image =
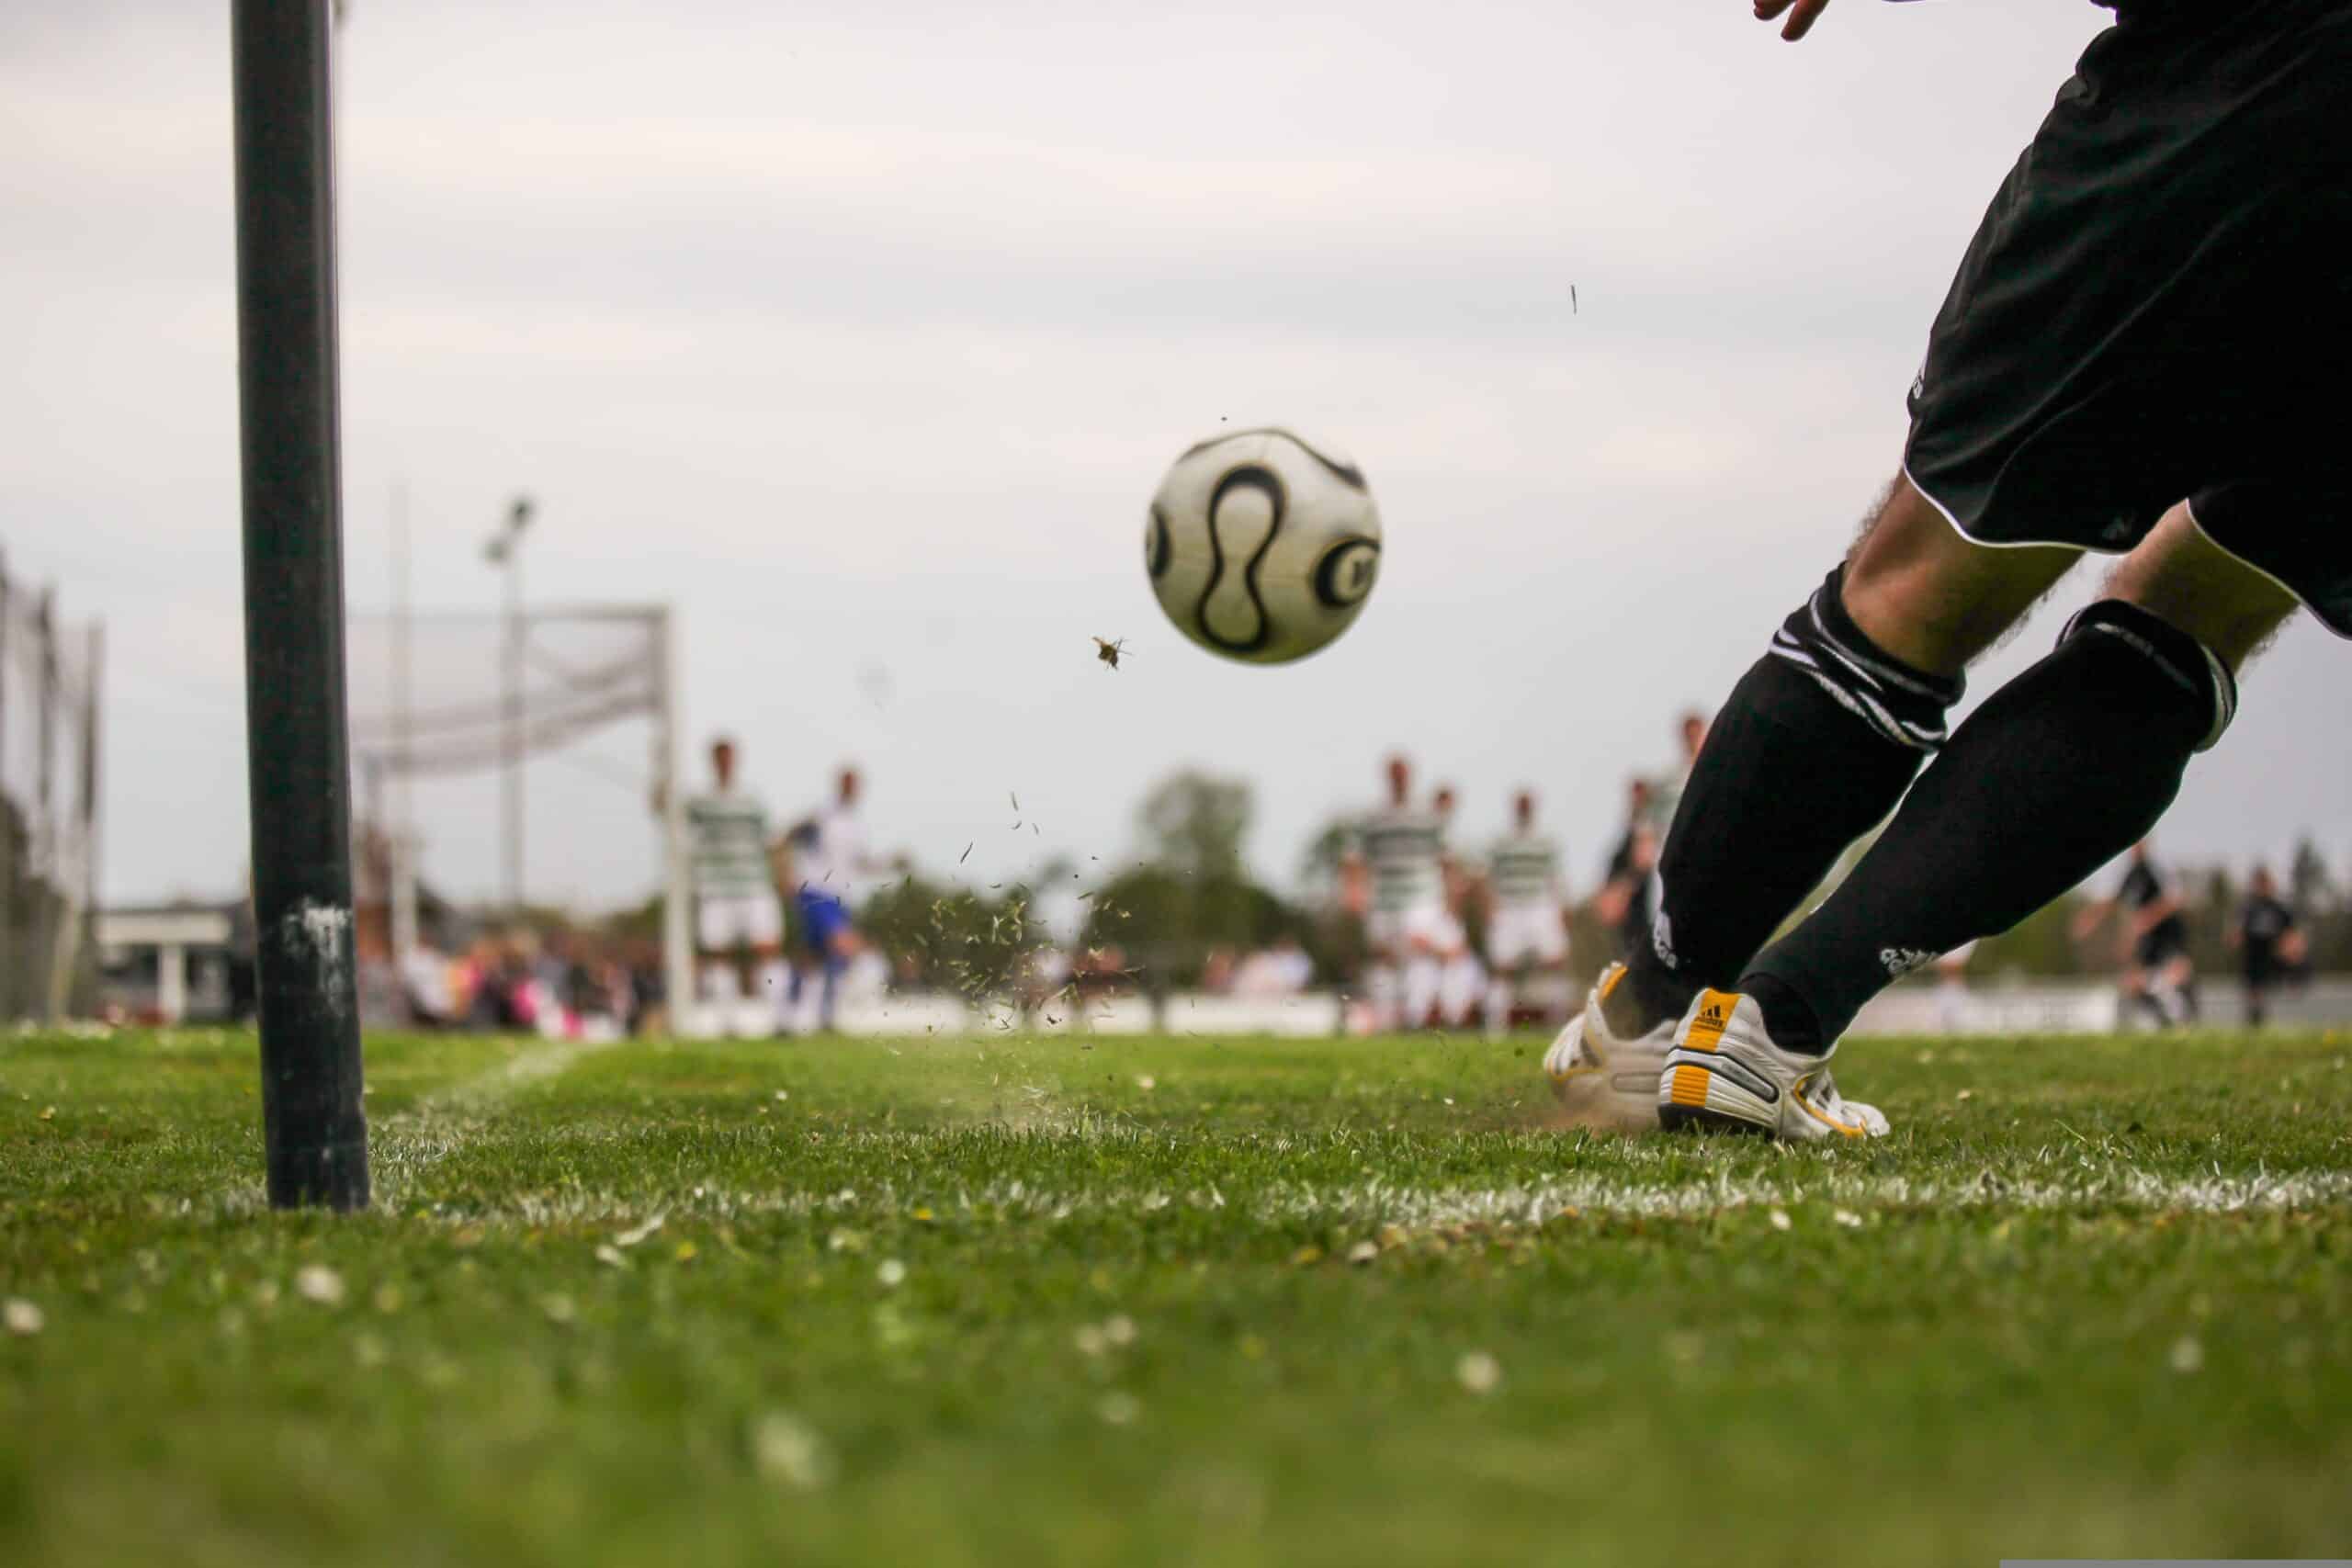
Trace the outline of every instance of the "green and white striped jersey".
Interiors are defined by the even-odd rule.
[[[1496,842],[1488,856],[1488,882],[1495,903],[1503,907],[1559,903],[1561,851],[1555,840],[1543,834],[1511,832]]]
[[[684,807],[689,839],[689,867],[696,895],[727,897],[775,891],[768,853],[767,814],[758,799],[745,792],[727,790],[692,797]]]
[[[1408,806],[1379,808],[1359,822],[1356,840],[1371,873],[1373,910],[1394,914],[1443,904],[1445,894],[1442,863],[1442,825],[1435,813]]]

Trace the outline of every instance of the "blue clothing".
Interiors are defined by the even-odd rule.
[[[804,939],[809,950],[821,954],[828,951],[834,937],[852,929],[851,912],[842,899],[831,891],[804,885],[796,894],[796,907],[801,918]]]

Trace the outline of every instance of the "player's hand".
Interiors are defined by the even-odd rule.
[[[1804,38],[1829,4],[1829,0],[1753,0],[1754,14],[1758,20],[1772,21],[1786,14],[1788,18],[1780,35],[1785,41],[1795,41]]]

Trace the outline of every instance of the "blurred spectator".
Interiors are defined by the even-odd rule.
[[[1295,938],[1286,934],[1277,938],[1271,946],[1252,953],[1240,961],[1232,976],[1232,995],[1255,998],[1286,998],[1306,992],[1314,976],[1314,963]]]
[[[427,942],[420,942],[407,955],[398,977],[406,1016],[413,1026],[432,1030],[454,1028],[464,1021],[463,994],[465,973],[458,962]]]

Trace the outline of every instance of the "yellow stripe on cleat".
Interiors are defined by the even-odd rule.
[[[1849,1138],[1860,1139],[1868,1136],[1868,1129],[1861,1125],[1841,1122],[1821,1110],[1811,1101],[1804,1091],[1812,1080],[1809,1077],[1799,1080],[1792,1088],[1792,1094],[1799,1107],[1816,1121]]]
[[[1712,1075],[1704,1068],[1695,1065],[1684,1064],[1675,1067],[1670,1089],[1670,1100],[1672,1104],[1687,1106],[1704,1106]]]

